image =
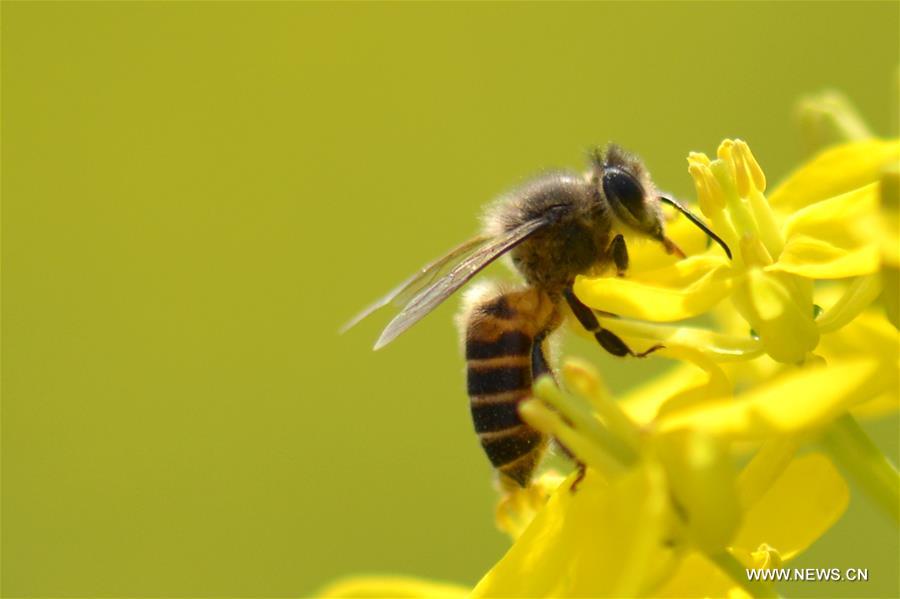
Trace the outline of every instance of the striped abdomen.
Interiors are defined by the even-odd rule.
[[[527,485],[547,443],[545,436],[522,421],[518,413],[518,403],[530,396],[533,379],[549,371],[543,352],[544,338],[557,323],[556,307],[545,294],[530,288],[522,291],[508,292],[482,299],[471,309],[466,325],[467,382],[474,425],[482,445],[492,464],[501,474],[523,487]]]

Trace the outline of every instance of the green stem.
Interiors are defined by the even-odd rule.
[[[781,596],[769,585],[757,580],[750,580],[748,576],[746,567],[731,554],[727,551],[722,551],[715,554],[708,554],[707,557],[729,576],[733,582],[737,584],[755,599],[767,599],[778,598]]]
[[[869,496],[877,504],[889,514],[896,522],[900,522],[900,477],[896,468],[872,441],[854,418],[848,413],[839,418],[828,427],[822,436],[821,442],[832,458]]]
[[[809,154],[813,154],[833,144],[872,138],[873,134],[851,102],[842,94],[834,92],[827,92],[803,99],[798,106],[799,125]]]

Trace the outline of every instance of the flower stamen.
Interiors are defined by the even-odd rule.
[[[559,440],[566,448],[575,454],[586,464],[595,470],[603,477],[608,479],[623,471],[623,465],[606,453],[577,430],[565,423],[558,413],[548,407],[540,399],[529,399],[519,404],[519,411],[521,418],[536,429]]]

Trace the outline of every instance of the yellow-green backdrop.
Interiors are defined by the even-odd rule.
[[[899,13],[898,3],[584,4],[2,3],[2,351],[2,591],[4,596],[291,596],[308,594],[333,577],[357,572],[395,572],[472,583],[503,553],[508,541],[493,529],[490,470],[471,429],[450,302],[385,351],[368,351],[384,318],[338,337],[343,320],[429,259],[475,232],[479,205],[543,167],[580,166],[587,146],[613,139],[643,154],[661,186],[691,199],[685,159],[688,150],[713,151],[723,136],[745,137],[773,180],[803,156],[790,113],[798,96],[832,86],[847,93],[879,133],[894,133]],[[853,588],[855,594],[897,594],[897,541],[893,526],[856,496],[849,514],[799,565],[869,567],[873,581]],[[586,344],[576,350],[596,357],[618,390],[660,365],[613,362]],[[896,421],[871,429],[896,457]],[[799,582],[789,590],[797,596],[822,590]]]

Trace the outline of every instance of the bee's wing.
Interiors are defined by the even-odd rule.
[[[480,246],[493,239],[487,236],[478,236],[461,244],[443,256],[429,263],[382,297],[367,307],[349,321],[340,330],[340,334],[345,332],[379,309],[389,304],[393,304],[399,307],[403,307],[424,288],[436,280],[445,272]]]
[[[550,222],[549,215],[525,223],[507,232],[493,238],[463,258],[445,275],[420,291],[409,301],[398,315],[389,323],[375,344],[374,349],[379,349],[390,342],[413,325],[430,312],[468,281],[476,274],[496,259],[522,242]]]

